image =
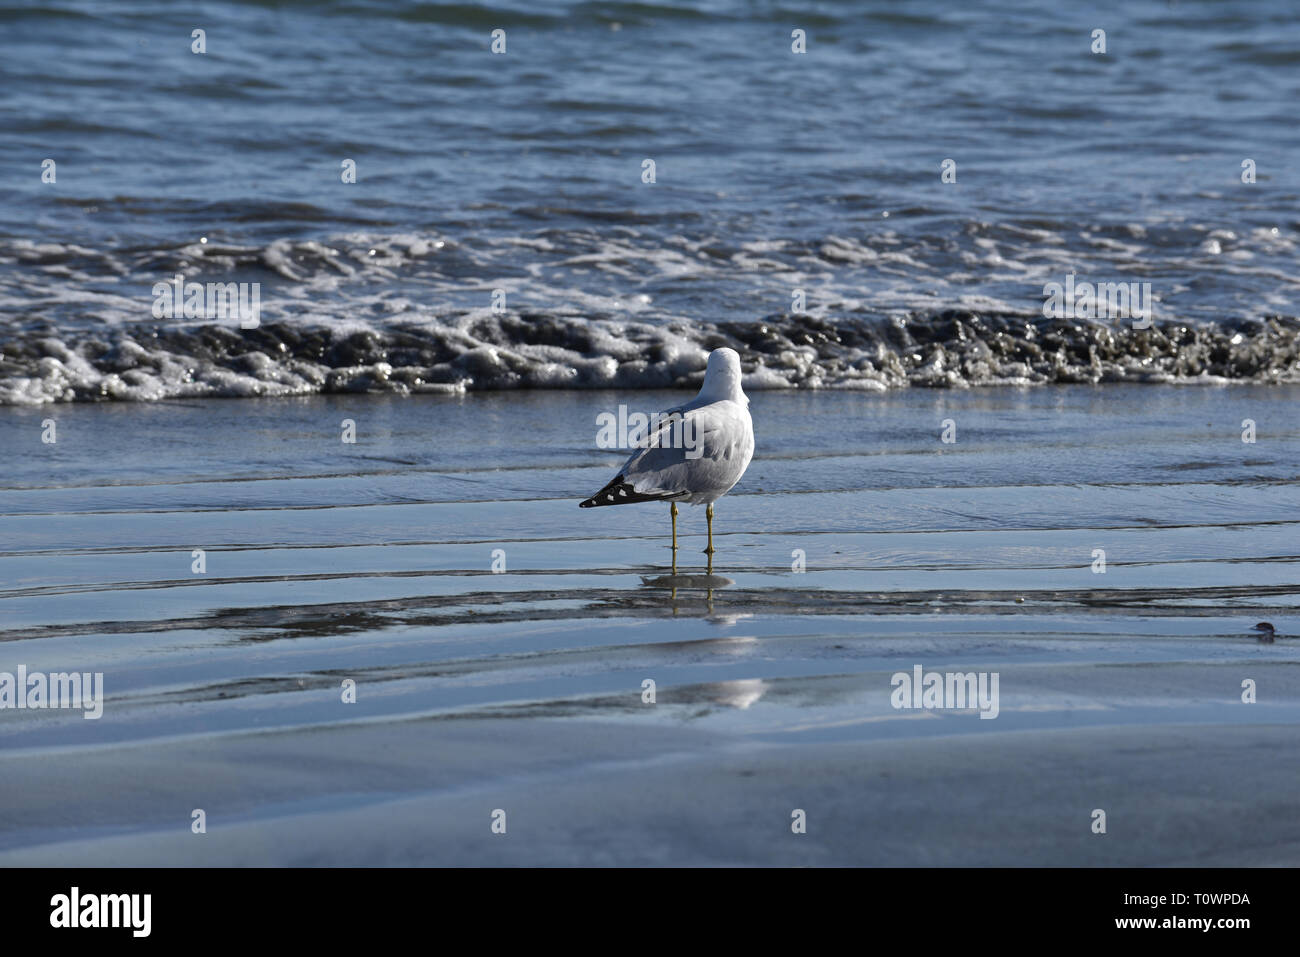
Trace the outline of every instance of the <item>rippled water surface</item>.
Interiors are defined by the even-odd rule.
[[[563,386],[664,388],[701,367],[708,348],[724,340],[741,349],[759,385],[867,388],[974,383],[1298,377],[1294,321],[1297,301],[1296,236],[1300,207],[1294,104],[1300,91],[1300,29],[1291,3],[1139,2],[1084,9],[1064,4],[843,3],[801,8],[726,0],[688,5],[546,1],[517,6],[424,3],[215,3],[194,12],[155,2],[26,4],[0,10],[0,152],[8,197],[0,212],[0,401],[8,404],[111,398]],[[1073,274],[1088,282],[1148,282],[1161,339],[1131,338],[1091,354],[1087,319],[1064,320],[1060,361],[1034,361],[1044,344],[1022,326],[1042,313],[1045,284]],[[260,283],[263,336],[222,323],[231,340],[215,353],[203,319],[155,319],[153,286],[180,274],[190,281]],[[1190,322],[1224,332],[1219,361],[1168,357]],[[333,350],[299,340],[320,326],[373,337],[368,347]],[[1011,327],[1025,347],[983,329],[928,322],[948,310]],[[878,346],[867,332],[910,319],[926,331]],[[205,29],[206,54],[191,53],[192,30]],[[766,337],[729,328],[763,323],[777,331]],[[506,53],[491,53],[492,30],[505,30]],[[792,31],[806,31],[807,53],[792,53]],[[41,182],[45,158],[56,160],[57,182]],[[357,183],[341,182],[343,161],[356,161]],[[1106,30],[1106,54],[1090,52],[1097,28]],[[940,165],[956,162],[956,183],[941,182]],[[1256,182],[1241,182],[1245,159],[1255,163]],[[642,182],[644,160],[655,161],[655,183]]]
[[[9,711],[0,726],[0,763],[14,788],[0,808],[7,862],[295,863],[1039,863],[1278,862],[1294,859],[1286,817],[1261,813],[1294,784],[1294,725],[1300,718],[1296,635],[1300,451],[1292,387],[1180,388],[1108,386],[1032,390],[760,393],[752,400],[760,450],[739,488],[718,503],[716,569],[705,576],[703,510],[683,508],[679,577],[668,575],[667,508],[577,509],[620,458],[583,441],[608,393],[370,396],[71,406],[59,413],[57,445],[39,443],[43,409],[9,410],[5,446],[22,449],[0,493],[0,647],[5,661],[48,672],[74,667],[106,674],[105,717],[87,722],[77,712]],[[1000,713],[898,711],[890,705],[891,674],[916,666],[1000,674]],[[1082,793],[1179,840],[1084,844],[1067,814]],[[760,823],[806,803],[827,816],[815,840],[786,850]],[[521,813],[521,844],[484,846],[473,840],[479,818],[503,804]],[[198,849],[187,843],[189,806],[218,807],[226,838]],[[1277,843],[1216,824],[1233,804]],[[976,761],[957,792],[931,776]],[[1259,705],[1239,702],[1243,679],[1259,683]],[[1252,626],[1264,619],[1283,636],[1264,644]],[[357,424],[356,445],[340,442],[342,420]],[[957,424],[956,444],[940,442],[942,421]],[[357,682],[357,703],[342,704],[343,681]],[[1255,444],[1240,441],[1245,418],[1258,425]],[[646,678],[659,689],[653,707],[641,698]],[[1008,790],[995,812],[982,803]]]
[[[0,671],[103,672],[103,718],[62,710],[0,709],[0,864],[1300,864],[1294,801],[1300,717],[1300,418],[1297,127],[1300,33],[1292,3],[961,4],[601,3],[63,3],[0,8]],[[757,438],[750,471],[717,506],[715,569],[705,569],[703,510],[682,509],[679,575],[670,575],[666,507],[578,509],[624,458],[597,446],[598,414],[669,408],[698,386],[709,349],[739,350]],[[916,668],[1000,675],[999,714],[895,708],[891,680]],[[1150,283],[1153,327],[1111,317],[1043,317],[1044,285],[1077,281]],[[259,322],[155,313],[156,285],[183,281],[257,284]],[[509,840],[488,831],[493,809],[509,809]],[[1090,812],[1111,814],[1113,840],[1092,834]],[[208,840],[190,832],[192,809],[207,811]],[[791,808],[808,812],[808,834],[791,834]]]

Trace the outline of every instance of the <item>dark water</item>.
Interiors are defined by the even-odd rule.
[[[0,404],[387,389],[401,391],[570,386],[667,387],[692,378],[713,346],[732,343],[744,355],[750,386],[852,388],[1072,381],[1300,380],[1297,265],[1300,30],[1293,3],[958,4],[711,2],[688,5],[539,1],[515,6],[426,3],[16,3],[0,8]],[[1044,285],[1072,275],[1091,282],[1149,282],[1156,330],[1138,334],[1127,321],[1043,318]],[[238,322],[155,318],[153,286],[179,274],[191,281],[260,283],[260,329],[240,330]],[[206,54],[191,53],[192,30],[206,30]],[[791,52],[794,29],[807,31],[807,53]],[[492,30],[505,30],[506,53],[491,53]],[[1106,54],[1090,52],[1096,28],[1106,30]],[[356,161],[356,183],[341,182],[343,161]],[[56,161],[56,182],[41,182],[44,159]],[[940,180],[944,160],[956,162],[956,183]],[[642,182],[643,160],[655,160],[655,183]],[[1245,159],[1255,162],[1256,182],[1241,181]]]

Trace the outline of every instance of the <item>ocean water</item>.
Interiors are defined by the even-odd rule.
[[[0,11],[0,163],[6,171],[0,215],[0,404],[357,391],[419,392],[542,387],[669,388],[696,382],[708,349],[725,342],[743,353],[751,387],[880,389],[996,383],[1300,379],[1297,247],[1300,201],[1294,104],[1300,91],[1300,29],[1292,3],[1145,2],[1104,4],[784,3],[713,0],[696,4],[539,2],[524,4],[216,2],[194,11],[155,1],[14,3]],[[1153,330],[1086,318],[1044,319],[1045,284],[1148,282]],[[260,328],[216,316],[156,317],[154,285],[182,281],[258,283]],[[492,31],[505,30],[505,52],[492,53]],[[1095,29],[1105,30],[1106,53],[1092,53]],[[205,53],[192,53],[192,31],[204,30]],[[792,53],[793,31],[803,30],[806,53]],[[343,183],[343,162],[355,162],[356,182]],[[54,160],[55,182],[42,182],[44,160]]]
[[[772,3],[204,3],[125,2],[9,3],[0,17],[0,671],[103,673],[103,713],[0,707],[0,865],[501,864],[1300,865],[1295,769],[1300,763],[1300,417],[1297,125],[1300,25],[1290,3]],[[697,389],[710,349],[739,350],[757,438],[751,468],[717,507],[715,569],[705,574],[703,509],[681,509],[679,576],[669,576],[669,510],[659,505],[580,510],[626,455],[598,445],[599,414],[669,408]],[[894,707],[893,678],[918,668],[1000,676],[998,715]],[[1151,318],[1044,314],[1047,283],[1150,283]],[[257,284],[257,325],[228,316],[155,316],[158,291],[181,282]],[[490,830],[496,810],[509,814],[508,839]],[[1091,830],[1096,808],[1110,815],[1110,836]],[[791,833],[792,808],[808,813],[807,834]]]

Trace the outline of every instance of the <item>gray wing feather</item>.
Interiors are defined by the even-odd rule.
[[[647,493],[683,494],[730,488],[752,453],[752,440],[747,450],[737,444],[737,437],[743,430],[730,403],[715,403],[696,408],[682,407],[672,410],[680,413],[685,423],[678,434],[694,440],[694,449],[670,447],[672,423],[665,420],[651,433],[658,437],[659,445],[640,449],[631,456],[621,471],[625,478],[638,492]]]

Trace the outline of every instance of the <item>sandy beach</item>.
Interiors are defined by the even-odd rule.
[[[1294,790],[1300,698],[1295,472],[1300,462],[1294,387],[1104,387],[893,393],[755,393],[752,406],[760,451],[742,485],[718,504],[715,579],[703,579],[703,509],[683,509],[680,579],[667,576],[667,507],[578,510],[622,457],[593,447],[596,413],[619,397],[589,392],[426,397],[354,396],[59,408],[57,445],[41,444],[41,410],[3,409],[5,446],[20,450],[0,492],[0,670],[103,672],[103,717],[65,710],[6,710],[0,723],[0,864],[543,865],[1295,865],[1300,831],[1288,809]],[[894,707],[893,676],[914,670],[999,675],[998,712]],[[1281,637],[1264,644],[1251,626],[1269,620]],[[1259,423],[1256,444],[1240,441],[1243,418]],[[342,419],[356,422],[356,444],[340,441]],[[957,442],[941,442],[941,421],[957,422]],[[668,406],[678,395],[653,393],[644,407]],[[192,833],[194,810],[203,809],[207,833]],[[1095,810],[1106,811],[1106,833],[1092,832]],[[806,833],[792,833],[794,811],[805,812]]]

